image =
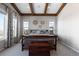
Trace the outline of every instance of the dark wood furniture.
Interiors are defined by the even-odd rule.
[[[24,50],[24,48],[26,49],[24,46],[28,45],[27,50],[29,48],[29,46],[31,44],[32,41],[48,41],[52,49],[56,50],[56,46],[57,46],[57,35],[27,35],[27,36],[26,35],[22,35],[22,52]],[[30,41],[29,45],[28,44],[26,44],[27,43],[27,41]],[[26,42],[25,41],[26,41]],[[24,43],[25,42],[25,43]]]
[[[46,40],[45,42],[43,41],[44,42],[40,41],[38,42],[37,40],[36,42],[32,42],[29,47],[29,56],[50,56],[50,46],[48,42]]]

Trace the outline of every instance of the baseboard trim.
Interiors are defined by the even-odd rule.
[[[77,50],[70,46],[65,43],[64,41],[60,40],[62,43],[64,45],[76,52],[79,53],[79,50]]]

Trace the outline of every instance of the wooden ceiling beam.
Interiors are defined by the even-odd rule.
[[[46,3],[45,8],[44,14],[46,14],[48,6],[48,3]]]
[[[34,14],[34,10],[33,5],[34,4],[30,3],[29,4],[32,14]]]
[[[62,3],[61,7],[59,9],[56,14],[59,15],[59,14],[65,6],[67,3]]]
[[[22,14],[15,4],[14,3],[10,3],[13,7],[19,14],[19,15],[24,16],[58,16],[59,14],[65,6],[67,3],[62,3],[61,7],[59,9],[56,14],[47,14],[46,11],[47,13],[48,3],[46,3],[44,14],[36,14],[34,13],[33,4],[31,3],[29,3],[30,8],[32,13],[31,14],[27,13]]]
[[[21,12],[20,11],[14,3],[10,3],[15,10],[19,13],[20,16],[21,14]]]
[[[28,13],[24,14],[24,13],[20,15],[22,16],[57,16],[57,14],[26,14]]]

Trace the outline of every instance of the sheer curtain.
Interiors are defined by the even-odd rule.
[[[8,9],[8,34],[7,47],[13,46],[11,45],[13,44],[12,41],[13,31],[12,27],[13,29],[12,21],[13,23],[12,18],[13,18],[12,15],[13,11],[9,8]]]
[[[8,38],[7,45],[8,47],[12,46],[19,41],[17,40],[18,38],[18,27],[17,23],[18,25],[17,18],[17,13],[11,9],[9,7],[8,10]]]
[[[8,37],[7,46],[9,47],[14,45],[17,41],[17,16],[16,11],[15,13],[12,9],[8,8]]]
[[[3,38],[1,39],[4,39],[0,41],[0,47],[4,47],[3,48],[7,47],[7,42],[8,38],[7,40],[8,35],[7,37],[8,27],[8,15],[7,10],[7,6],[4,6],[4,5],[0,3],[0,13],[4,15],[3,18],[4,19],[0,19],[0,22],[1,21],[3,21],[2,25],[0,25],[0,30],[2,26],[3,28]],[[1,18],[3,17],[0,17]]]
[[[13,16],[13,35],[14,43],[17,43],[18,35],[18,24],[17,20],[18,18],[16,13],[14,11]]]
[[[4,41],[2,46],[6,48],[13,46],[17,41],[18,43],[18,37],[21,35],[18,33],[18,19],[19,19],[18,14],[9,7],[5,5],[0,3],[0,12],[4,14],[5,15],[4,22]],[[2,43],[1,41],[0,46]],[[19,34],[19,36],[17,35]],[[20,20],[19,22],[20,23]],[[20,28],[20,27],[19,26],[19,28]],[[19,25],[20,25],[20,24],[19,24]]]

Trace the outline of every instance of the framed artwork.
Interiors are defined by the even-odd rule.
[[[34,25],[37,25],[38,23],[37,19],[36,21],[35,19],[33,22]]]
[[[44,25],[45,23],[45,21],[40,21],[41,25]]]

